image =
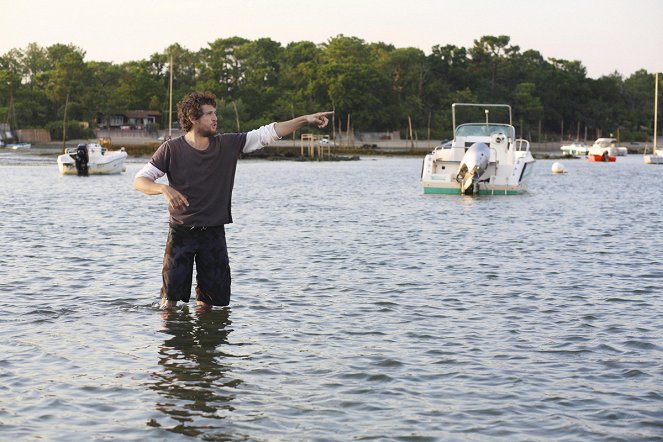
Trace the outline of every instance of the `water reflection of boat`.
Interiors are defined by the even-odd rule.
[[[582,142],[576,141],[568,145],[562,145],[560,148],[564,155],[579,156],[586,156],[589,150],[588,146]]]
[[[117,151],[109,151],[97,143],[90,143],[86,144],[79,144],[78,147],[66,149],[65,153],[58,156],[57,162],[60,173],[65,175],[111,174],[122,173],[125,169],[125,161],[128,155],[123,147]]]
[[[499,104],[477,104],[455,103],[452,107],[454,138],[451,143],[439,146],[425,157],[422,172],[422,185],[425,194],[517,194],[526,189],[527,183],[535,161],[529,150],[529,141],[516,138],[512,123],[511,106]],[[478,123],[467,123],[456,126],[456,109],[461,106],[482,109],[486,116],[486,121]],[[509,123],[492,123],[488,122],[489,108],[507,109]]]

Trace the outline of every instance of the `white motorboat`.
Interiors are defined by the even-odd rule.
[[[124,148],[117,151],[109,151],[97,143],[89,143],[85,144],[80,144],[75,148],[67,148],[64,154],[58,156],[57,161],[59,170],[62,175],[79,175],[84,176],[94,174],[117,174],[125,171],[125,161],[128,155]]]
[[[652,154],[647,154],[643,156],[643,161],[644,159],[645,164],[663,164],[663,152],[659,150],[657,151],[656,151]]]
[[[560,147],[560,149],[564,155],[579,156],[585,156],[588,154],[589,148],[585,143],[576,141],[568,145],[564,145]]]
[[[423,194],[509,195],[518,194],[525,190],[535,162],[530,152],[529,141],[522,139],[516,139],[516,131],[512,124],[511,106],[500,104],[479,104],[453,103],[452,108],[454,138],[451,143],[446,143],[437,147],[424,158],[422,174]],[[484,110],[487,122],[475,123],[456,124],[456,113],[458,107],[467,107]],[[508,123],[496,123],[488,122],[489,109],[508,110]]]
[[[590,161],[605,162],[612,162],[616,161],[616,157],[620,155],[620,150],[617,144],[617,140],[614,138],[598,138],[589,149],[588,158]]]
[[[647,154],[643,156],[643,157],[645,164],[663,164],[663,152],[659,151],[654,152],[656,153],[651,154]]]

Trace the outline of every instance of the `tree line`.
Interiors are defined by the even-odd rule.
[[[221,131],[230,131],[251,129],[266,123],[317,110],[335,110],[335,128],[345,131],[349,123],[354,131],[405,131],[410,122],[421,140],[430,134],[433,139],[452,138],[450,107],[453,102],[506,103],[514,108],[514,124],[519,132],[535,142],[547,139],[595,137],[619,132],[622,140],[645,141],[653,130],[654,74],[641,69],[625,79],[618,72],[595,79],[588,78],[586,69],[580,61],[546,58],[536,50],[521,51],[507,36],[482,36],[469,48],[436,44],[428,55],[418,48],[399,48],[381,42],[371,43],[355,37],[339,35],[322,44],[305,41],[293,42],[285,46],[268,38],[250,40],[239,37],[217,39],[198,51],[191,51],[175,43],[148,59],[116,64],[109,62],[85,60],[85,51],[73,45],[60,44],[44,47],[32,42],[24,49],[13,49],[0,57],[0,122],[10,122],[14,127],[62,129],[66,109],[68,121],[89,122],[92,127],[112,115],[130,110],[160,110],[164,115],[162,126],[168,122],[170,63],[173,59],[173,103],[192,90],[211,91],[217,96]]]

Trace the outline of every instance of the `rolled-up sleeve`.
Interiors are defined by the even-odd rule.
[[[145,166],[136,173],[135,178],[144,177],[154,181],[159,178],[165,175],[165,173],[153,165],[152,163],[148,162]]]
[[[247,132],[246,142],[242,153],[249,153],[260,149],[269,145],[276,140],[280,139],[277,134],[274,127],[275,123],[271,123],[271,124],[263,126],[257,129]]]

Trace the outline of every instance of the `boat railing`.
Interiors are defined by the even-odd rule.
[[[452,146],[447,146],[446,143],[445,144],[439,145],[435,147],[431,153],[433,156],[440,151],[450,148]],[[123,147],[122,149],[124,149]]]
[[[530,148],[530,144],[528,140],[522,139],[516,139],[515,141],[516,147],[516,151],[522,151],[523,149],[523,143],[525,146],[524,152],[529,152]]]

